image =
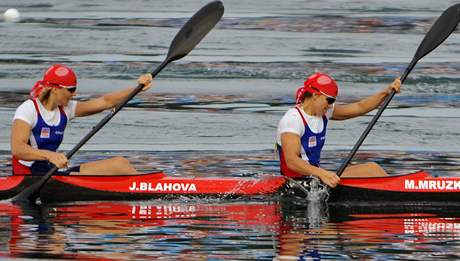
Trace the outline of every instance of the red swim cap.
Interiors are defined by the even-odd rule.
[[[338,93],[338,87],[336,81],[331,77],[329,75],[318,72],[312,75],[305,80],[304,85],[297,90],[296,97],[296,103],[299,104],[302,100],[305,93],[308,92],[318,94],[322,94],[333,98],[337,97]]]
[[[77,79],[75,74],[72,69],[64,65],[60,64],[55,64],[48,68],[44,75],[43,80],[46,85],[57,85],[60,87],[75,87],[77,84]]]
[[[36,82],[30,92],[30,97],[34,98],[38,97],[43,90],[47,87],[56,88],[67,88],[76,87],[77,81],[76,75],[73,70],[66,66],[61,64],[55,64],[48,68],[44,75],[42,80]]]

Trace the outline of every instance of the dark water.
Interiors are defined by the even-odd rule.
[[[206,176],[257,176],[277,173],[278,166],[272,150],[277,124],[282,115],[293,103],[294,92],[306,76],[317,70],[333,74],[340,86],[339,102],[354,101],[378,91],[403,72],[426,32],[439,14],[455,1],[434,1],[248,1],[223,1],[226,8],[224,18],[212,32],[185,58],[168,66],[156,77],[153,91],[139,95],[73,158],[74,164],[119,155],[128,157],[138,169],[145,171],[160,169],[171,175]],[[252,200],[113,202],[75,203],[34,209],[17,207],[5,202],[0,203],[0,258],[119,259],[249,260],[258,259],[295,260],[301,257],[314,259],[458,259],[460,226],[457,209],[427,207],[396,212],[379,206],[365,209],[339,208],[334,206],[289,204],[278,198]],[[63,62],[74,68],[79,77],[78,99],[84,99],[134,84],[138,74],[152,70],[163,60],[172,39],[179,28],[205,1],[123,1],[109,0],[87,1],[23,1],[1,0],[0,12],[15,6],[23,15],[20,23],[0,23],[0,173],[9,173],[9,133],[14,110],[26,98],[28,90],[50,64]],[[460,123],[460,76],[459,34],[455,32],[446,42],[420,61],[369,136],[355,158],[356,162],[376,161],[393,175],[422,169],[439,176],[454,176],[460,173],[459,135]],[[323,160],[326,169],[336,169],[370,120],[371,115],[343,122],[331,122]],[[71,149],[104,115],[75,119],[67,130],[62,150]]]

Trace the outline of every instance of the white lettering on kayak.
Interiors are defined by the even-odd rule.
[[[405,189],[410,189],[408,190],[413,189],[415,188],[415,184],[414,180],[407,180],[406,178],[405,183]]]
[[[192,183],[156,183],[156,185],[148,182],[139,182],[139,185],[135,182],[133,182],[131,186],[128,189],[131,191],[141,191],[162,192],[190,192],[197,191],[196,184]]]
[[[412,180],[406,179],[405,182],[405,189],[410,190],[423,190],[444,191],[460,191],[460,180],[416,180]]]

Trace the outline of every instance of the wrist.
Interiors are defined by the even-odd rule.
[[[45,160],[50,161],[51,157],[51,155],[50,151],[46,150],[40,150],[40,154],[43,155],[44,159]]]
[[[311,175],[315,176],[319,178],[323,177],[324,175],[324,170],[318,167],[315,167],[314,171],[311,172]]]

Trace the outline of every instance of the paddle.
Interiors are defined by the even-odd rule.
[[[170,45],[168,53],[165,59],[151,74],[153,78],[167,65],[171,62],[179,59],[187,55],[206,35],[217,23],[221,18],[224,11],[224,7],[221,1],[213,1],[203,7],[189,19],[177,34]],[[144,85],[138,85],[128,96],[107,115],[70,151],[65,155],[69,159],[94,135],[112,118],[138,93],[143,89]],[[55,166],[49,171],[37,182],[25,189],[11,200],[16,203],[34,203],[39,196],[41,188],[58,169]]]
[[[442,14],[436,21],[424,38],[417,50],[412,60],[401,77],[401,82],[403,83],[418,61],[437,47],[455,30],[460,20],[460,4],[455,4],[445,10]],[[339,169],[336,175],[341,176],[368,134],[392,99],[395,94],[394,90],[387,97],[355,145]]]

